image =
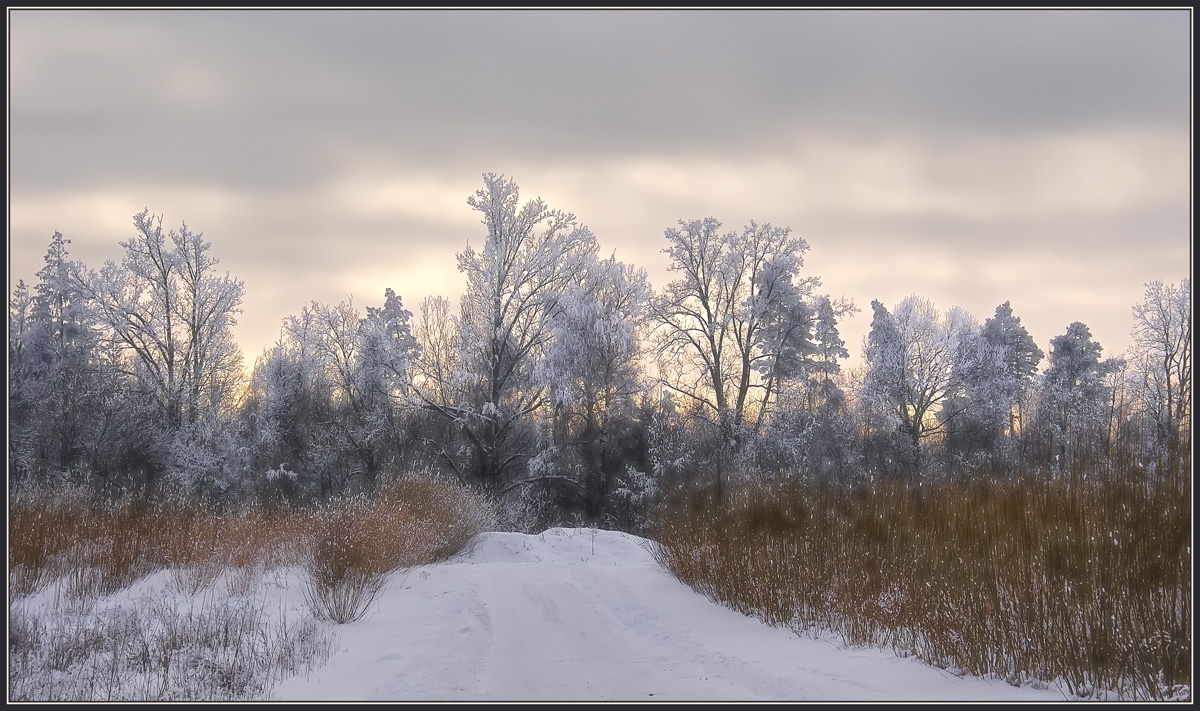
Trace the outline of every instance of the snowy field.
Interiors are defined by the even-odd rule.
[[[473,550],[445,563],[417,568],[395,575],[366,619],[341,627],[339,647],[327,665],[308,676],[286,680],[273,689],[272,698],[283,700],[614,700],[637,701],[675,700],[1014,701],[1063,701],[1057,689],[1016,688],[998,680],[965,678],[877,649],[844,649],[829,639],[804,639],[787,630],[774,628],[715,604],[674,579],[653,560],[647,540],[616,532],[555,528],[538,535],[491,533],[481,536]]]

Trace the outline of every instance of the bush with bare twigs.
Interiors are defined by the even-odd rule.
[[[316,616],[342,625],[364,617],[393,571],[444,559],[460,551],[479,533],[488,529],[493,521],[492,508],[479,496],[452,485],[427,479],[397,478],[385,483],[375,495],[344,500],[312,516],[306,567],[305,599]]]

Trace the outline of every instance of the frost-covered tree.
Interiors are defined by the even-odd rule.
[[[1146,284],[1144,300],[1133,308],[1134,325],[1132,331],[1133,350],[1132,357],[1146,411],[1154,425],[1156,445],[1166,471],[1173,474],[1185,464],[1189,446],[1192,383],[1192,362],[1191,357],[1192,321],[1190,279],[1184,278],[1179,285],[1165,284],[1159,279]]]
[[[834,301],[823,295],[816,300],[816,320],[813,334],[814,338],[813,375],[823,381],[829,380],[842,371],[839,361],[849,358],[849,354],[841,337],[837,326],[839,319],[856,313],[860,310],[852,301],[845,299]]]
[[[171,432],[222,412],[232,404],[233,386],[241,369],[241,354],[231,336],[245,288],[241,281],[216,271],[217,260],[209,254],[211,244],[184,225],[164,235],[160,219],[145,210],[134,217],[135,237],[121,244],[126,254],[121,262],[108,261],[99,272],[89,272],[79,281],[82,291],[95,303],[110,337],[126,355],[125,370],[159,409]]]
[[[551,341],[550,323],[564,289],[576,281],[596,254],[595,236],[571,214],[550,208],[540,197],[522,204],[515,181],[491,173],[484,175],[484,187],[468,198],[468,205],[482,213],[487,236],[479,251],[469,246],[457,255],[459,269],[467,275],[467,287],[462,299],[456,340],[458,371],[451,375],[454,393],[451,403],[425,396],[424,405],[453,423],[466,446],[466,456],[448,442],[442,445],[441,456],[463,479],[477,481],[498,492],[522,478],[527,460],[534,455],[534,433],[529,417],[545,404],[545,389],[534,378],[534,369]]]
[[[832,301],[826,294],[812,298],[812,304],[797,299],[782,318],[773,319],[772,327],[766,330],[763,338],[765,354],[757,367],[763,378],[764,406],[759,407],[755,427],[760,428],[766,415],[775,408],[774,400],[783,400],[785,389],[791,389],[791,407],[802,403],[810,413],[815,413],[832,388],[837,389],[832,380],[840,371],[840,361],[849,356],[837,327],[838,320],[859,310],[850,300]]]
[[[854,427],[846,394],[841,363],[850,356],[836,326],[838,321],[859,311],[856,305],[845,299],[833,301],[826,295],[817,299],[813,342],[816,348],[812,360],[809,378],[802,391],[806,411],[814,418],[809,450],[810,470],[817,474],[846,480],[857,467],[856,448],[853,441]]]
[[[155,411],[154,428],[166,438],[162,445],[171,452],[170,462],[160,462],[157,468],[167,467],[186,478],[212,479],[231,472],[213,470],[212,451],[200,452],[215,442],[214,427],[219,428],[232,416],[242,372],[242,356],[232,336],[245,287],[241,281],[216,271],[217,260],[209,254],[212,245],[185,225],[164,235],[160,219],[145,210],[134,217],[135,237],[121,244],[126,253],[121,262],[108,261],[99,272],[87,271],[77,279],[79,291],[93,304],[126,385]]]
[[[94,320],[84,297],[79,291],[77,277],[83,267],[80,263],[70,259],[67,246],[71,242],[55,231],[45,257],[45,267],[38,272],[32,314],[34,321],[41,322],[47,330],[46,341],[42,344],[44,360],[59,362],[85,357],[94,344],[94,335],[91,331]]]
[[[410,329],[410,315],[392,289],[388,288],[382,308],[368,307],[364,317],[349,299],[333,306],[315,302],[303,308],[299,315],[286,318],[280,342],[259,361],[252,378],[252,396],[259,423],[260,445],[272,458],[259,464],[260,471],[290,471],[298,489],[317,487],[324,498],[344,491],[356,478],[369,488],[383,468],[396,465],[406,448],[399,411],[410,397],[412,373],[419,349]]]
[[[33,294],[24,280],[19,280],[9,301],[8,356],[10,384],[10,391],[14,390],[17,382],[22,376],[24,371],[30,369],[31,365],[26,359],[32,357],[31,343],[33,339],[32,329],[34,324],[33,315]]]
[[[1038,366],[1044,354],[1021,323],[1021,318],[1014,316],[1009,300],[997,307],[994,316],[986,321],[982,330],[983,337],[992,345],[1003,348],[1006,371],[1010,377],[1026,381],[1030,380],[1037,372]]]
[[[549,325],[550,336],[545,355],[536,368],[536,379],[543,384],[553,407],[554,446],[568,453],[556,461],[560,468],[565,460],[573,460],[582,490],[587,513],[593,520],[600,515],[605,497],[628,465],[621,450],[627,448],[635,407],[635,397],[645,391],[641,366],[643,329],[651,291],[644,271],[611,258],[589,263],[577,282],[568,284],[561,293]]]
[[[1009,377],[1004,348],[987,339],[977,321],[962,309],[951,309],[947,316],[952,332],[957,334],[954,362],[960,384],[946,399],[937,412],[937,419],[944,424],[944,442],[951,470],[960,475],[983,468],[994,469],[1003,463],[1006,453],[999,447],[1001,431],[1012,412],[1011,394],[1016,389]]]
[[[909,466],[919,471],[922,441],[932,436],[945,434],[958,424],[971,405],[970,388],[984,381],[999,369],[1000,353],[980,337],[978,324],[967,313],[954,306],[943,316],[929,300],[913,295],[902,300],[891,314],[879,301],[872,301],[874,315],[865,350],[866,369],[861,396],[887,416],[908,443]]]
[[[34,444],[37,440],[35,420],[36,406],[41,394],[36,375],[39,370],[37,347],[39,331],[33,318],[33,294],[25,282],[20,280],[14,290],[9,302],[8,363],[9,386],[8,437],[10,483],[26,478],[37,468]]]
[[[45,256],[45,266],[37,273],[38,281],[32,290],[20,281],[10,302],[9,354],[10,398],[10,464],[16,478],[35,472],[60,475],[71,471],[94,472],[105,467],[99,455],[115,430],[104,427],[110,380],[102,369],[103,361],[96,332],[96,314],[78,285],[78,276],[84,265],[69,258],[68,240],[55,231]]]
[[[744,425],[748,407],[768,407],[778,379],[797,375],[802,359],[811,352],[812,309],[806,300],[819,282],[815,277],[799,277],[808,243],[789,229],[751,222],[741,233],[720,231],[721,223],[711,217],[699,220],[680,221],[680,228],[667,229],[669,269],[679,277],[668,284],[656,303],[654,317],[658,325],[657,347],[665,374],[663,385],[699,405],[715,421],[726,421],[735,428]]]
[[[779,360],[788,361],[794,370],[790,377],[779,378],[773,367],[765,372],[769,387],[777,393],[768,418],[766,409],[761,409],[756,419],[756,437],[752,440],[754,465],[758,471],[768,474],[800,475],[844,479],[849,476],[855,449],[853,428],[846,398],[840,385],[841,361],[849,356],[837,327],[839,317],[858,310],[849,301],[831,301],[827,295],[815,298],[812,308],[811,329],[805,340],[805,355],[794,352]]]
[[[656,300],[653,314],[661,386],[680,396],[716,428],[716,436],[726,452],[715,461],[716,494],[720,498],[724,471],[744,445],[747,428],[761,426],[761,414],[770,410],[784,381],[801,377],[815,351],[813,330],[816,319],[811,295],[819,279],[799,276],[808,242],[786,228],[752,222],[741,232],[721,232],[721,223],[712,218],[680,221],[679,227],[666,230],[669,269],[677,275]]]
[[[42,430],[43,445],[56,451],[53,458],[61,468],[66,469],[83,458],[84,434],[89,427],[86,419],[94,415],[92,407],[99,383],[93,363],[97,346],[94,314],[78,288],[76,278],[83,265],[70,259],[67,248],[69,242],[59,232],[55,232],[45,258],[46,266],[39,272],[32,314],[39,337],[37,346],[43,381],[37,405],[52,425]]]
[[[1037,371],[1044,354],[1021,323],[1020,318],[1013,315],[1010,302],[1006,301],[996,308],[995,315],[984,323],[981,336],[992,346],[1003,350],[1005,367],[1003,380],[1004,387],[997,393],[1004,397],[1007,410],[1006,429],[1010,439],[1015,436],[1021,425],[1021,416],[1029,386]]]
[[[1051,340],[1048,369],[1043,375],[1041,388],[1043,415],[1051,444],[1052,465],[1056,470],[1076,474],[1073,466],[1081,457],[1097,454],[1107,428],[1107,408],[1112,391],[1105,378],[1121,367],[1121,359],[1101,359],[1102,346],[1094,340],[1087,326],[1079,321],[1068,325],[1066,333]]]

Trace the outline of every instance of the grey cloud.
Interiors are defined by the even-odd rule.
[[[121,154],[143,154],[159,161],[163,179],[290,185],[352,167],[362,154],[383,156],[397,164],[430,160],[464,169],[518,155],[591,157],[651,152],[770,151],[790,136],[831,129],[871,136],[944,131],[1014,131],[1131,122],[1187,127],[1188,19],[1185,11],[1044,11],[396,11],[137,11],[15,12],[12,31],[58,41],[35,62],[36,81],[16,84],[11,103],[13,174],[25,180],[48,181],[38,163],[50,152],[81,156],[71,181],[102,173],[110,180],[139,180],[137,161],[120,161]],[[187,67],[202,67],[225,96],[190,103],[171,94],[172,77]],[[71,42],[90,33],[114,34],[126,41],[121,52],[102,42]],[[103,132],[106,148],[91,146]]]
[[[899,145],[922,156],[922,175],[898,186],[924,199],[931,191],[1019,208],[1025,177],[1002,159],[1021,138],[1123,129],[1189,136],[1191,12],[1183,9],[1135,11],[514,11],[10,11],[10,199],[51,206],[53,192],[102,192],[111,203],[133,195],[127,216],[148,205],[205,232],[225,266],[248,283],[246,324],[275,321],[311,299],[339,299],[338,289],[375,301],[375,281],[357,290],[345,273],[396,263],[396,288],[411,309],[420,295],[399,281],[412,261],[441,250],[447,273],[454,279],[453,253],[482,233],[398,212],[365,217],[352,206],[318,203],[327,187],[393,176],[450,183],[491,170],[516,176],[527,198],[540,194],[594,228],[605,250],[651,269],[662,263],[662,232],[680,218],[713,214],[735,230],[749,217],[792,226],[812,243],[811,259],[830,293],[860,301],[923,292],[944,308],[960,302],[984,318],[1011,293],[991,293],[980,280],[914,281],[893,273],[866,280],[861,254],[883,257],[903,248],[931,262],[954,249],[964,265],[1010,249],[1044,275],[1059,263],[1071,288],[1094,294],[1074,265],[1108,275],[1177,261],[1187,271],[1188,210],[1173,193],[1158,207],[1088,217],[1073,203],[1050,216],[1019,213],[969,220],[931,200],[912,213],[870,213],[851,189],[907,169],[906,162],[846,166],[845,146]],[[642,157],[684,182],[707,179],[687,172],[699,164],[742,170],[761,156],[800,172],[841,166],[837,179],[811,178],[830,191],[828,204],[799,209],[753,171],[710,205],[686,191],[630,184],[626,173],[586,176],[588,170]],[[205,189],[238,194],[234,207],[182,214],[168,201],[153,204],[150,189],[189,197]],[[110,254],[128,234],[128,219],[110,225],[64,229],[80,257],[98,266],[87,240],[103,235]],[[15,276],[31,278],[57,220],[49,213],[31,248],[13,231],[10,257],[33,266]],[[954,149],[981,136],[1013,138],[982,161]],[[469,217],[469,188],[455,195],[455,208]],[[801,141],[823,147],[809,168]],[[1188,175],[1163,162],[1171,186]],[[756,199],[753,215],[727,209]],[[548,194],[570,181],[571,200]],[[1145,191],[1164,195],[1157,181]]]

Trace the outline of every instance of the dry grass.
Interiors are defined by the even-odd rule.
[[[90,515],[91,508],[87,501],[78,497],[66,496],[54,497],[26,495],[11,497],[9,512],[9,595],[18,597],[34,594],[59,577],[65,568],[63,558],[75,544],[78,532],[88,528],[86,517]]]
[[[127,499],[101,504],[80,493],[23,492],[10,498],[10,697],[15,700],[228,700],[261,698],[277,680],[321,665],[332,652],[333,635],[311,618],[293,622],[268,619],[260,605],[247,598],[208,596],[183,608],[158,595],[112,604],[101,600],[152,573],[169,569],[176,591],[191,596],[208,589],[223,572],[244,565],[260,570],[266,564],[296,557],[296,544],[287,542],[298,526],[295,514],[268,514],[259,510],[222,513],[203,505],[166,500]],[[21,599],[55,584],[54,605],[22,605]]]
[[[65,581],[64,593],[70,598],[100,597],[126,588],[142,577],[159,570],[170,569],[180,591],[191,595],[208,588],[226,568],[271,567],[299,561],[298,532],[306,529],[302,512],[269,512],[254,508],[224,514],[203,505],[167,500],[151,502],[134,498],[101,505],[82,497],[23,496],[10,499],[10,593],[16,597],[31,595],[55,580]]]
[[[128,587],[140,578],[160,570],[170,570],[178,590],[189,595],[209,589],[223,572],[264,569],[322,561],[324,580],[340,579],[350,567],[372,574],[441,560],[459,551],[478,533],[493,524],[491,509],[481,498],[458,487],[439,481],[398,477],[385,483],[374,496],[340,501],[323,510],[271,510],[255,507],[223,512],[203,504],[170,499],[126,499],[101,505],[82,495],[25,494],[9,497],[10,593],[17,598],[33,594],[54,581],[64,581],[67,596],[77,598],[103,596]]]
[[[268,694],[273,681],[322,663],[330,655],[332,635],[310,616],[298,622],[270,622],[249,595],[265,570],[299,565],[305,573],[306,595],[315,617],[343,623],[361,618],[392,571],[443,559],[457,552],[493,523],[491,507],[479,496],[443,482],[397,478],[386,483],[374,496],[340,501],[323,510],[248,509],[224,511],[177,499],[128,499],[100,505],[86,495],[38,492],[10,495],[10,672],[12,698],[31,700],[113,700],[252,699]],[[164,607],[163,598],[111,606],[103,597],[127,588],[146,575],[167,570],[171,586],[200,607]],[[20,601],[54,585],[53,609]],[[221,578],[226,588],[212,591]]]
[[[1124,699],[1190,698],[1191,622],[1191,516],[1188,492],[1112,483],[1076,486],[1023,480],[999,485],[988,483],[915,487],[898,484],[877,484],[852,490],[796,486],[760,487],[739,491],[716,513],[703,502],[678,497],[658,526],[661,562],[686,583],[733,608],[800,631],[834,630],[849,644],[883,646],[975,675],[996,675],[1017,684],[1038,680],[1062,682],[1070,694],[1083,698],[1112,693]]]

